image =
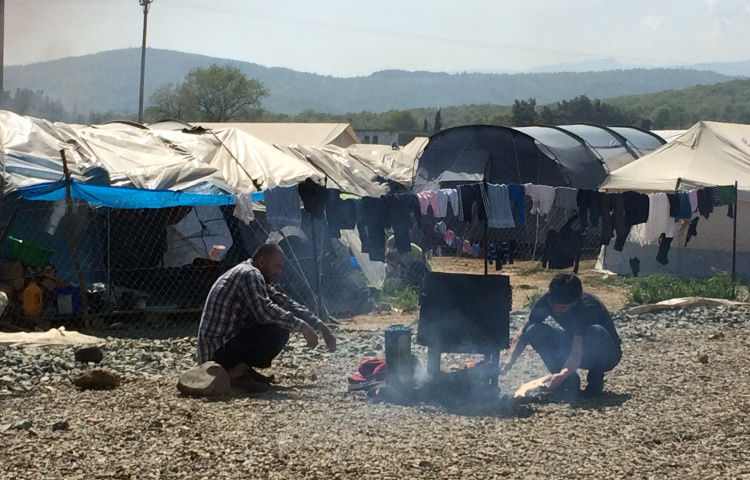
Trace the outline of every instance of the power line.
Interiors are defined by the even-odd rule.
[[[416,34],[407,32],[329,22],[265,13],[243,9],[217,6],[208,6],[202,3],[185,0],[161,0],[161,2],[176,6],[194,8],[194,9],[255,18],[276,23],[295,24],[310,27],[364,35],[422,41],[458,46],[496,50],[514,51],[522,53],[529,53],[551,55],[575,58],[600,59],[611,55],[541,48],[444,37]],[[679,67],[686,64],[670,60],[624,56],[615,56],[616,60],[632,63],[637,63],[658,66],[666,65]],[[736,65],[712,63],[716,66],[741,70],[750,70],[750,67]]]

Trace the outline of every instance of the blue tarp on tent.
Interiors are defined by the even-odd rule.
[[[29,186],[16,190],[22,198],[30,200],[56,201],[66,199],[65,187],[69,184],[71,189],[71,197],[84,200],[92,206],[100,206],[123,209],[162,208],[184,206],[211,206],[234,205],[234,196],[226,194],[212,195],[190,193],[167,190],[148,190],[132,188],[73,183],[69,180]],[[263,201],[264,196],[263,192],[256,192],[251,194],[253,202]]]

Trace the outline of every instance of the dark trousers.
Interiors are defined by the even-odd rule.
[[[550,373],[557,373],[562,369],[570,354],[572,345],[572,336],[566,333],[563,329],[543,323],[529,325],[526,330],[524,335],[528,344],[539,354]],[[585,329],[583,336],[583,352],[580,368],[602,373],[613,369],[619,362],[621,358],[621,352],[620,347],[616,345],[611,335],[601,325],[593,325]]]
[[[249,325],[242,330],[214,353],[212,360],[218,363],[227,370],[239,364],[243,363],[252,367],[263,368],[269,368],[273,359],[280,353],[288,341],[289,337],[289,331],[276,325]]]

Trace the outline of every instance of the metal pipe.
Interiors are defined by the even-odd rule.
[[[140,4],[143,9],[144,14],[143,21],[143,28],[142,45],[141,60],[140,83],[139,108],[138,111],[138,122],[142,124],[144,120],[143,117],[144,93],[145,79],[146,44],[147,38],[147,19],[151,4],[154,0],[139,0]]]

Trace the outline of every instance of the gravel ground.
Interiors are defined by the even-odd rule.
[[[10,428],[0,435],[0,479],[104,478],[310,478],[526,478],[643,478],[716,479],[750,478],[749,430],[750,394],[750,331],[746,308],[711,307],[633,316],[616,314],[625,352],[622,363],[607,376],[606,394],[595,400],[532,399],[521,402],[505,397],[522,383],[545,373],[539,358],[528,349],[509,376],[501,379],[502,397],[490,403],[400,406],[369,402],[362,393],[346,393],[346,377],[365,358],[383,357],[383,328],[370,330],[339,330],[340,350],[334,354],[306,348],[295,338],[273,367],[281,385],[273,392],[257,395],[237,394],[223,401],[182,397],[175,388],[178,373],[191,366],[195,343],[191,337],[166,340],[108,340],[103,366],[121,374],[125,383],[112,391],[77,391],[70,383],[71,376],[85,367],[74,364],[72,348],[25,350],[0,346],[0,431],[14,422],[30,419],[30,429]],[[445,356],[444,371],[464,364],[470,356]],[[53,431],[52,425],[67,418],[69,429]],[[514,328],[523,320],[514,316]]]

